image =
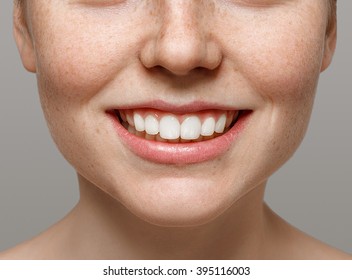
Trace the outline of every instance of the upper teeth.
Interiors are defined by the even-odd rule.
[[[214,136],[214,133],[223,133],[237,117],[239,113],[238,111],[227,111],[229,112],[219,111],[205,112],[194,114],[190,114],[179,116],[168,113],[162,113],[158,111],[128,110],[120,111],[121,118],[130,131],[136,130],[138,136],[138,132],[144,132],[150,136],[157,136],[167,140],[175,140],[179,139],[188,140],[196,140],[203,136],[209,137]]]

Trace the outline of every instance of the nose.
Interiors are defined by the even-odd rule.
[[[212,11],[208,4],[213,1],[205,0],[166,0],[162,1],[158,1],[158,12],[154,14],[157,26],[149,37],[142,49],[140,55],[140,59],[143,65],[147,68],[161,67],[174,75],[182,76],[187,75],[193,70],[201,68],[210,70],[214,70],[221,64],[222,56],[220,48],[214,40],[209,27],[211,23],[211,17]]]

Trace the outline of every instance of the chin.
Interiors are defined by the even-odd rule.
[[[211,207],[207,207],[204,209],[200,209],[196,207],[189,206],[191,207],[186,208],[180,205],[179,207],[167,207],[162,213],[159,205],[152,206],[148,209],[128,209],[131,213],[135,215],[140,219],[150,224],[161,227],[194,227],[201,226],[207,224],[211,222],[221,215],[226,209],[220,208]]]
[[[179,183],[181,179],[175,180],[171,183],[158,184],[148,185],[146,182],[143,187],[136,190],[130,190],[122,197],[114,198],[122,203],[129,212],[138,217],[144,221],[157,226],[166,227],[192,227],[206,224],[214,220],[229,208],[232,204],[235,198],[230,189],[223,186],[220,191],[218,185],[204,182],[200,182],[196,180],[187,180],[188,184]]]

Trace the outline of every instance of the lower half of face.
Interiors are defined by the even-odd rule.
[[[293,154],[302,139],[308,124],[323,56],[325,33],[325,3],[316,0],[296,1],[267,1],[255,0],[254,4],[246,1],[235,1],[226,5],[221,1],[189,1],[179,2],[142,1],[143,5],[137,6],[136,1],[100,4],[95,1],[64,1],[60,4],[46,3],[34,8],[46,21],[45,27],[33,20],[33,28],[36,40],[38,78],[41,100],[51,133],[61,152],[82,177],[123,204],[133,213],[145,220],[157,225],[192,225],[206,223],[221,214],[247,193],[260,185]]]

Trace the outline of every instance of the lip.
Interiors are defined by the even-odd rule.
[[[230,106],[226,106],[221,104],[212,103],[208,103],[203,101],[198,101],[182,104],[174,105],[169,103],[162,100],[156,100],[152,101],[146,102],[136,104],[136,103],[130,105],[118,106],[112,106],[107,109],[107,112],[112,111],[116,109],[121,110],[135,109],[137,108],[141,109],[145,108],[149,108],[167,112],[175,114],[184,114],[191,113],[204,110],[238,110]]]
[[[108,110],[107,114],[112,122],[113,127],[124,146],[137,156],[143,159],[154,163],[165,164],[172,164],[179,165],[199,163],[212,160],[226,153],[240,135],[243,130],[252,111],[248,110],[242,110],[239,118],[234,126],[227,132],[222,135],[210,140],[197,142],[181,143],[169,143],[147,140],[139,137],[127,131],[118,120],[115,115],[114,110]],[[174,107],[164,102],[158,102],[158,107],[153,101],[152,103],[135,106],[133,108],[152,108],[165,111],[172,113],[186,113],[198,111],[201,109],[222,109],[225,107],[219,106],[214,106],[206,105],[200,103]],[[120,109],[132,109],[132,105],[131,107],[118,108]]]

